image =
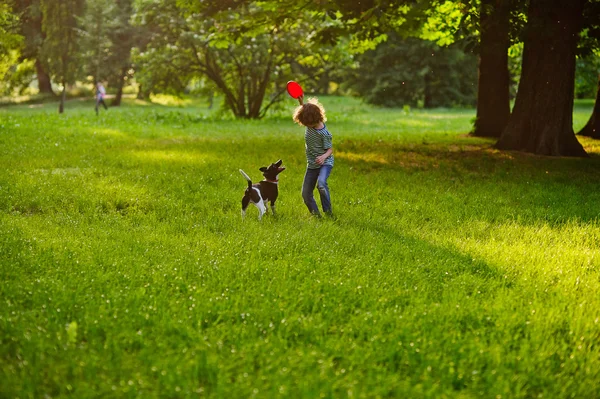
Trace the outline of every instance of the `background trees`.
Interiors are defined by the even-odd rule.
[[[580,79],[576,80],[576,94],[588,96],[594,92],[594,88],[592,84],[596,75],[598,76],[594,108],[591,116],[587,123],[578,134],[595,138],[600,139],[600,50],[600,1],[591,1],[585,4],[583,16],[583,26],[579,48],[580,58],[577,67],[581,72]]]
[[[593,96],[596,92],[596,76],[599,72],[600,0],[457,0],[368,0],[359,2],[342,0],[299,2],[291,0],[162,0],[158,1],[142,0],[12,0],[0,6],[0,73],[10,77],[12,83],[2,87],[27,86],[29,76],[36,76],[40,92],[52,93],[52,83],[62,86],[63,100],[70,82],[106,80],[116,95],[113,104],[120,104],[124,86],[134,75],[142,95],[161,92],[183,93],[195,90],[222,98],[225,106],[237,118],[261,118],[281,99],[287,79],[301,80],[308,92],[354,93],[379,106],[421,106],[425,107],[477,105],[477,114],[471,134],[499,138],[497,148],[523,150],[546,155],[584,155],[569,125],[573,96]],[[511,115],[510,102],[515,80],[520,83],[515,108]],[[589,121],[599,120],[594,112]]]
[[[585,152],[573,134],[572,115],[576,56],[582,30],[587,29],[587,38],[598,38],[597,19],[600,13],[589,12],[590,7],[598,6],[595,0],[578,0],[573,2],[565,0],[531,0],[526,11],[527,23],[524,39],[523,65],[515,107],[497,144],[498,148],[532,152],[537,154],[554,155],[584,156]],[[503,55],[506,49],[506,10],[500,7],[507,2],[481,1],[481,48],[480,55],[489,61],[488,65],[497,65],[484,69],[484,73],[490,72],[490,77],[486,77],[486,81],[499,80],[503,87],[499,96],[502,100],[496,112],[506,118],[506,91],[504,87],[507,82]],[[390,4],[386,2],[374,0],[369,3],[369,11],[377,13]],[[434,1],[419,1],[424,7],[434,7],[440,4]],[[485,105],[487,115],[493,115],[494,101]],[[485,100],[480,90],[478,105],[484,106]],[[483,114],[478,110],[478,126],[482,124]],[[335,2],[345,11],[349,8],[347,4]],[[518,28],[518,23],[509,18],[509,25]],[[498,49],[485,56],[487,50],[494,48],[493,42]],[[495,33],[485,41],[486,32]],[[480,62],[480,80],[484,63]],[[464,1],[465,6],[472,6],[471,2]],[[497,61],[493,62],[494,57],[498,57]],[[517,6],[520,2],[511,4]]]
[[[111,105],[120,105],[123,92],[123,88],[132,68],[131,51],[139,39],[139,32],[131,23],[131,18],[133,14],[133,0],[87,0],[85,13],[79,20],[79,28],[83,67],[85,75],[92,77],[93,83],[100,81],[109,81],[109,86],[116,87],[116,95]]]
[[[594,107],[592,114],[590,118],[584,127],[578,133],[579,135],[591,137],[596,139],[600,139],[600,75],[599,75],[597,84]]]
[[[459,44],[446,48],[441,47],[432,42],[416,38],[403,39],[391,33],[387,40],[376,48],[368,51],[358,57],[359,66],[352,75],[351,85],[367,102],[378,105],[400,107],[404,105],[421,106],[426,108],[450,106],[473,106],[476,102],[476,93],[477,61],[474,55],[463,51]]]
[[[50,76],[42,57],[41,50],[45,40],[46,36],[42,29],[43,15],[41,0],[20,0],[14,2],[14,11],[20,22],[19,29],[19,33],[24,39],[19,59],[21,72],[19,76],[12,78],[13,85],[24,87],[30,83],[35,77],[40,94],[54,95]]]
[[[110,34],[118,25],[116,18],[117,14],[114,0],[87,0],[85,12],[78,22],[82,60],[84,67],[84,71],[88,76],[92,76],[94,83],[106,79],[108,74],[107,67],[112,45]]]
[[[80,67],[78,42],[76,29],[77,25],[77,17],[83,12],[83,0],[41,0],[41,8],[44,16],[42,27],[45,38],[41,50],[43,61],[54,80],[62,85],[62,92],[59,107],[59,113],[63,113],[66,96],[67,85],[75,82]]]
[[[280,97],[285,90],[285,83],[293,76],[300,81],[315,69],[323,71],[323,63],[327,62],[327,58],[319,57],[319,44],[310,37],[314,35],[314,29],[303,19],[297,20],[283,14],[275,5],[262,2],[247,2],[235,9],[217,10],[209,5],[180,7],[176,1],[165,1],[160,3],[146,2],[142,4],[137,17],[138,22],[149,35],[149,41],[143,51],[136,58],[143,71],[138,76],[144,88],[181,91],[192,78],[206,77],[223,96],[226,107],[238,118],[261,118]]]
[[[112,44],[111,51],[107,61],[108,71],[107,77],[109,85],[116,88],[116,95],[112,102],[112,106],[118,106],[121,102],[124,87],[128,79],[132,77],[133,73],[133,66],[131,58],[131,52],[134,47],[142,42],[141,31],[131,24],[134,11],[133,0],[115,0],[115,19],[116,23],[112,28],[108,35]]]
[[[4,3],[0,5],[0,80],[4,78],[10,67],[15,61],[17,49],[21,46],[22,38],[18,33],[18,18],[13,12],[11,4],[7,3]]]

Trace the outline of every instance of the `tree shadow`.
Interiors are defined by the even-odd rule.
[[[421,287],[433,299],[439,300],[447,289],[455,290],[457,285],[461,285],[465,295],[469,296],[473,295],[487,287],[486,289],[510,288],[514,287],[514,281],[508,280],[500,268],[470,254],[461,252],[457,249],[439,245],[411,235],[397,229],[384,222],[366,218],[360,219],[343,220],[341,224],[348,229],[357,229],[378,237],[383,241],[394,242],[393,246],[386,248],[386,253],[380,256],[391,258],[407,271],[414,276],[413,281]],[[463,284],[469,279],[469,284]]]
[[[405,184],[409,183],[414,185],[411,190],[401,189],[435,200],[440,207],[465,207],[460,213],[463,217],[491,222],[508,219],[528,223],[542,222],[556,225],[570,220],[586,223],[598,220],[597,204],[600,200],[600,156],[596,153],[587,159],[546,157],[514,152],[503,152],[494,149],[491,144],[482,143],[430,144],[375,142],[358,142],[348,141],[340,144],[336,152],[337,165],[351,169],[367,179],[374,174],[384,177],[386,184],[393,186],[396,180]]]

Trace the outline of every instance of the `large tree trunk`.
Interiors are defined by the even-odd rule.
[[[500,137],[509,120],[510,112],[509,83],[508,57],[509,39],[509,21],[510,3],[505,0],[482,0],[480,11],[481,40],[479,58],[478,96],[477,103],[477,114],[472,135],[482,137]]]
[[[528,15],[528,23],[524,46],[522,72],[514,108],[508,124],[496,146],[498,149],[524,151],[542,155],[561,156],[587,156],[585,151],[574,135],[572,119],[574,96],[575,55],[582,20],[583,0],[531,0]]]
[[[36,59],[35,64],[38,83],[38,86],[40,93],[55,95],[52,88],[51,81],[49,74],[45,70],[40,60]]]
[[[597,139],[600,139],[600,76],[599,74],[598,87],[594,107],[590,118],[587,123],[578,134],[584,136],[586,136]]]

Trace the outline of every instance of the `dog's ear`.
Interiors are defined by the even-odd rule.
[[[261,167],[259,170],[262,172],[266,172],[267,170],[267,168],[265,167]]]
[[[278,167],[281,166],[282,162],[282,160],[280,159],[274,164]]]

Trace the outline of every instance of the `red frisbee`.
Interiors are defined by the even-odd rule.
[[[287,91],[290,96],[295,99],[297,99],[302,96],[303,96],[303,90],[299,84],[297,82],[293,81],[289,81],[287,84]]]

